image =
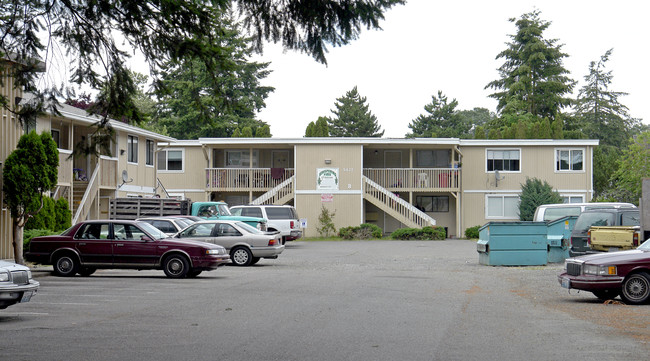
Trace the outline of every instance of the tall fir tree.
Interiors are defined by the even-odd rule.
[[[425,111],[429,114],[421,114],[408,125],[412,132],[406,135],[407,138],[422,137],[435,137],[442,138],[459,137],[457,138],[468,136],[471,128],[471,124],[463,122],[463,118],[455,109],[459,102],[455,99],[449,102],[447,96],[443,95],[442,91],[438,91],[437,97],[432,96],[432,102],[424,106]]]
[[[536,123],[547,117],[550,124],[556,120],[564,108],[570,106],[572,102],[570,95],[575,85],[575,81],[568,77],[569,72],[563,65],[562,60],[569,56],[562,51],[562,45],[558,45],[558,39],[545,39],[543,33],[552,23],[540,19],[540,11],[537,10],[523,15],[519,19],[511,18],[511,22],[515,23],[517,30],[516,34],[510,35],[511,41],[507,43],[508,47],[497,55],[496,59],[503,59],[505,63],[499,68],[500,78],[489,83],[485,88],[490,88],[497,91],[489,96],[498,101],[497,108],[501,117],[507,118],[501,125],[501,129],[514,126],[521,117],[529,114],[533,117],[527,118],[527,122]],[[494,127],[493,123],[490,128]]]
[[[356,85],[351,91],[346,92],[345,96],[337,99],[337,103],[335,104],[336,110],[331,110],[335,117],[328,119],[329,131],[331,136],[336,137],[379,137],[383,136],[384,132],[379,125],[376,117],[369,109],[369,105],[366,104],[367,98],[359,95]]]

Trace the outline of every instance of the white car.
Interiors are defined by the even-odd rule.
[[[279,233],[275,232],[263,232],[241,221],[221,220],[205,220],[207,221],[196,222],[174,236],[184,240],[194,240],[206,242],[222,246],[229,252],[232,263],[238,266],[248,266],[257,263],[261,258],[276,259],[283,251],[285,247],[281,242],[281,237]]]
[[[145,217],[137,219],[137,221],[142,221],[148,223],[157,228],[169,236],[172,236],[197,221],[191,219],[172,216],[162,216],[160,217]]]
[[[32,279],[32,273],[28,267],[11,262],[0,260],[0,309],[4,309],[14,304],[28,302],[38,289],[40,284]]]
[[[303,232],[300,226],[300,221],[297,212],[293,206],[287,205],[241,205],[231,207],[230,211],[233,215],[258,217],[268,219],[267,230],[271,232],[274,231],[280,232],[282,239],[282,245],[286,242],[302,238]]]

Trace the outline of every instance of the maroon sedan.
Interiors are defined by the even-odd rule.
[[[620,296],[627,304],[642,304],[650,301],[650,240],[645,242],[635,250],[594,254],[580,257],[570,258],[565,261],[565,271],[557,277],[562,287],[569,289],[577,289],[591,292],[597,297],[604,300]]]
[[[30,241],[29,250],[25,255],[26,260],[37,263],[53,265],[54,273],[60,276],[73,276],[77,273],[83,276],[89,276],[100,268],[147,269],[162,269],[169,278],[195,277],[203,271],[209,271],[230,262],[230,257],[224,247],[197,241],[188,241],[169,238],[166,234],[146,222],[119,220],[92,220],[78,223],[58,236],[35,237]]]

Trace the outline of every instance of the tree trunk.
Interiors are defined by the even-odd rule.
[[[16,263],[20,264],[24,264],[23,253],[23,240],[24,226],[21,226],[18,220],[14,219],[14,238],[13,242],[14,254],[14,259]]]

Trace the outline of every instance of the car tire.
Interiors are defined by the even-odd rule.
[[[230,254],[232,263],[238,266],[248,266],[252,264],[253,258],[252,252],[248,248],[241,246],[232,249]]]
[[[620,292],[615,290],[603,290],[599,291],[594,291],[592,292],[595,296],[601,300],[605,301],[606,300],[610,300],[615,298],[619,296]]]
[[[259,262],[260,261],[260,257],[253,257],[251,261],[251,265],[253,265]]]
[[[186,276],[188,278],[194,278],[198,276],[198,275],[202,273],[202,270],[197,270],[193,269],[189,271]]]
[[[57,256],[53,263],[54,273],[59,276],[66,277],[70,277],[75,275],[79,266],[77,258],[73,255],[69,253],[64,253],[64,254]]]
[[[186,276],[190,270],[190,266],[189,262],[185,256],[177,254],[168,256],[163,263],[163,269],[167,277],[172,278],[182,278]]]
[[[79,271],[78,270],[79,275],[83,277],[87,277],[91,275],[96,272],[97,269],[96,268],[88,267],[81,267]]]
[[[622,287],[621,298],[628,304],[642,304],[648,302],[650,299],[650,275],[645,272],[639,272],[628,276],[623,282]]]

